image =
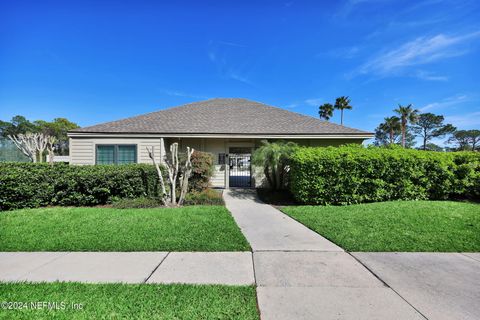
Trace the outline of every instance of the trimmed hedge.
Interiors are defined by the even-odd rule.
[[[71,206],[87,206],[107,204],[118,198],[133,198],[145,196],[158,196],[158,178],[155,169],[152,165],[141,164],[121,165],[72,166],[60,163],[52,165],[44,163],[0,163],[0,210],[5,210],[52,205]]]
[[[296,201],[305,204],[341,205],[358,203],[397,200],[439,200],[465,198],[480,199],[480,153],[474,152],[456,152],[446,153],[422,151],[398,148],[384,148],[355,146],[349,145],[344,147],[310,148],[306,147],[300,148],[291,156],[290,173],[290,189]]]

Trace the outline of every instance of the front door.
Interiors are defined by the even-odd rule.
[[[229,149],[229,187],[240,187],[247,188],[252,186],[251,171],[251,148],[245,148],[233,147]]]

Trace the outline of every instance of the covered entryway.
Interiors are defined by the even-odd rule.
[[[239,147],[230,147],[229,150],[229,187],[238,187],[247,188],[252,186],[251,169],[251,148]]]

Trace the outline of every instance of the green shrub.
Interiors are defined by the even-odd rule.
[[[206,189],[200,192],[196,191],[193,191],[187,194],[184,203],[186,205],[224,205],[223,197],[221,192],[211,189]]]
[[[191,158],[192,166],[192,174],[189,180],[189,190],[198,192],[207,189],[209,186],[210,179],[213,174],[213,155],[210,153],[202,152],[198,151],[194,151]]]
[[[398,148],[380,148],[356,146],[345,146],[338,148],[334,147],[320,148],[301,148],[292,154],[290,170],[290,189],[294,197],[298,202],[308,204],[347,204],[395,200],[418,200],[425,199],[438,200],[462,198],[469,198],[478,199],[480,195],[480,153],[468,152],[460,152],[448,153],[421,151]]]
[[[51,205],[74,206],[88,206],[106,204],[117,198],[133,198],[145,196],[158,196],[158,178],[155,169],[152,165],[141,164],[121,165],[72,166],[65,164],[56,164],[52,166],[45,163],[0,163],[0,210],[4,210]]]
[[[163,207],[159,198],[144,197],[141,197],[137,198],[125,198],[117,200],[112,203],[112,207],[115,208],[119,209],[140,208],[152,208]]]

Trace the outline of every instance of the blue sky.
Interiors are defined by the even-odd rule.
[[[354,109],[345,113],[345,125],[372,131],[399,104],[412,104],[422,110],[445,115],[449,121],[461,129],[480,128],[480,0],[396,0],[292,1],[179,1],[14,1],[0,0],[0,119],[6,120],[19,113],[31,119],[51,119],[55,117],[65,117],[84,126],[214,97],[243,97],[317,117],[319,103],[332,102],[339,95],[350,95]],[[332,121],[339,122],[339,114]]]

